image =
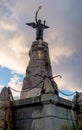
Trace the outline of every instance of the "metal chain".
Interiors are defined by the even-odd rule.
[[[33,88],[37,88],[39,84],[40,85],[43,81],[44,84],[44,81],[47,76],[42,76],[38,74],[33,75],[31,76],[38,76],[42,77],[42,79],[38,84],[31,88],[23,90],[20,91],[12,88],[13,87],[7,87],[14,91],[17,92],[27,92],[33,89]],[[67,94],[58,89],[55,88],[57,92],[58,91],[63,95],[68,96],[72,96],[77,93],[76,92],[76,91],[70,94]],[[60,75],[58,75],[53,77],[49,77],[47,78],[52,79],[58,77],[62,78],[62,76]],[[31,77],[30,75],[29,79]]]
[[[69,96],[74,96],[72,95],[76,94],[76,91],[70,94],[67,94],[58,89],[58,90],[62,95]]]
[[[16,92],[27,92],[33,89],[38,87],[38,85],[40,85],[43,81],[42,79],[37,85],[31,88],[23,90],[20,91],[12,88],[13,87],[7,87],[10,89]]]

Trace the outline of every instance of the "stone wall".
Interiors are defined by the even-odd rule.
[[[12,102],[13,118],[13,122],[14,130],[67,130],[77,130],[76,117],[76,111],[73,110],[74,104],[72,104],[72,102],[65,99],[59,97],[53,94],[45,94],[43,95],[31,98],[25,99],[20,100]]]

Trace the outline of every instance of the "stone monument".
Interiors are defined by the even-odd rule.
[[[37,15],[40,9],[41,9],[41,5],[37,11],[36,10],[35,19],[36,23],[32,22],[34,23],[26,23],[26,25],[28,25],[36,29],[36,41],[33,42],[30,50],[29,53],[30,60],[26,70],[26,77],[24,78],[22,90],[21,95],[21,99],[31,97],[40,95],[42,93],[54,93],[58,95],[58,89],[57,85],[53,79],[50,59],[49,54],[48,42],[47,44],[44,40],[43,42],[43,30],[47,28],[49,28],[49,27],[45,25],[45,20],[43,25],[40,18],[38,21],[37,19]],[[45,84],[46,82],[46,86]]]
[[[78,93],[76,96],[75,101],[79,103],[78,104],[80,107],[78,113],[77,112],[74,102],[67,100],[58,96],[58,88],[56,83],[53,79],[51,64],[49,56],[49,52],[48,43],[46,43],[43,39],[43,30],[49,27],[45,25],[45,20],[43,25],[41,21],[42,20],[37,20],[37,15],[40,9],[41,9],[41,5],[36,12],[35,18],[36,22],[37,23],[27,23],[27,25],[29,25],[36,29],[36,41],[33,42],[30,50],[29,53],[30,60],[26,70],[26,75],[24,79],[21,93],[21,97],[20,100],[13,101],[12,92],[11,94],[10,88],[3,88],[2,92],[0,94],[0,130],[49,130],[79,130],[77,129],[82,130],[82,103],[82,96],[81,92],[78,99]],[[77,126],[77,120],[78,122],[78,129]]]

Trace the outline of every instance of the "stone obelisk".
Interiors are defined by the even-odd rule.
[[[26,77],[24,79],[22,89],[21,95],[21,99],[31,97],[40,95],[42,93],[54,93],[58,95],[57,86],[57,85],[53,79],[51,78],[53,77],[52,74],[51,64],[49,54],[48,42],[47,44],[44,40],[43,42],[43,30],[49,28],[49,27],[45,25],[45,21],[44,21],[43,25],[41,20],[39,20],[41,19],[37,20],[37,15],[40,9],[41,9],[41,5],[38,10],[36,12],[35,19],[36,23],[32,22],[34,23],[25,23],[28,25],[34,28],[35,30],[36,28],[36,41],[33,42],[30,50],[29,53],[30,60],[26,70]]]

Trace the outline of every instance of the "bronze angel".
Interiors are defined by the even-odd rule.
[[[45,22],[47,21],[44,21],[43,25],[41,19],[37,20],[37,15],[40,9],[41,9],[41,5],[36,12],[35,17],[36,24],[35,22],[30,23],[26,23],[26,25],[33,27],[35,30],[36,28],[36,40],[43,40],[43,30],[49,28],[49,27],[45,25]]]

